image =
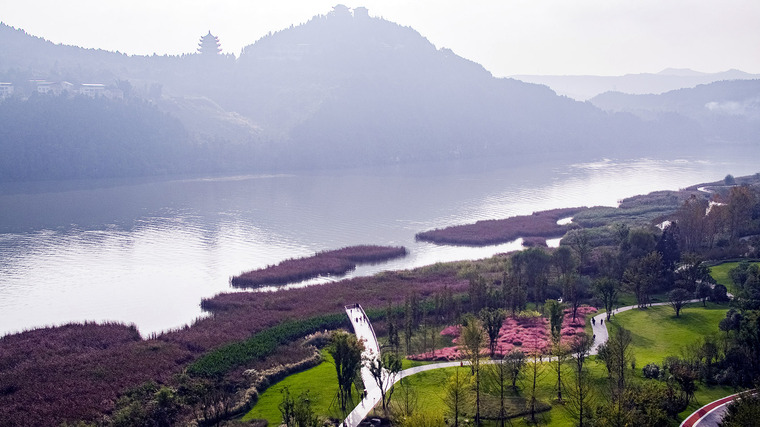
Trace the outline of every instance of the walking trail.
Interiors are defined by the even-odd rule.
[[[379,356],[380,352],[376,336],[368,318],[359,304],[355,304],[345,307],[358,339],[364,342],[365,350],[363,354],[367,359]],[[366,395],[344,421],[344,427],[356,427],[369,413],[381,399],[382,394],[374,379],[365,365],[361,370],[361,374],[366,390]],[[716,406],[725,410],[726,399],[732,399],[737,395],[734,395],[709,404],[692,414],[687,420],[691,420],[696,414],[701,413],[689,425],[685,423],[681,426],[696,427],[702,427],[717,426],[717,421],[709,422],[704,416],[711,414],[722,416],[723,412],[713,411]],[[454,361],[428,364],[406,369],[395,375],[388,381],[384,381],[386,390],[403,378],[425,371],[460,366],[469,362]],[[605,321],[608,313],[604,312],[593,317],[592,325],[594,340],[590,352],[593,355],[597,354],[599,346],[607,341],[609,337]],[[639,307],[636,305],[616,308],[610,312],[610,316]],[[668,302],[650,304],[650,306],[657,306],[668,305]],[[725,401],[721,404],[717,404],[709,409],[703,410],[719,401]],[[700,302],[700,299],[689,300],[688,303]]]
[[[707,404],[693,413],[680,424],[680,427],[711,427],[718,426],[722,419],[727,409],[727,405],[740,395],[739,394],[735,394],[717,400]]]

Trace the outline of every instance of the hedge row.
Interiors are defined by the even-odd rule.
[[[220,376],[233,369],[251,361],[265,357],[275,351],[278,346],[315,332],[326,329],[333,329],[348,325],[349,321],[345,313],[335,313],[301,320],[287,321],[262,331],[245,340],[226,345],[211,351],[200,358],[188,367],[188,373],[195,376],[212,377]]]

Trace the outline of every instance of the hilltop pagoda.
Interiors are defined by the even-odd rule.
[[[222,50],[218,37],[212,35],[210,30],[207,35],[201,37],[198,46],[198,52],[203,55],[220,55]]]

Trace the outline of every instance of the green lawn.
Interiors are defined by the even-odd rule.
[[[739,263],[737,262],[728,262],[711,267],[710,268],[710,274],[718,283],[723,285],[727,287],[729,293],[735,294],[737,290],[732,280],[729,275],[730,270],[737,267]],[[753,263],[756,264],[760,264],[760,263]]]
[[[676,319],[673,308],[669,306],[651,307],[645,310],[631,310],[616,315],[610,323],[614,327],[623,326],[631,331],[633,336],[633,351],[636,358],[637,376],[641,376],[640,368],[651,362],[661,365],[664,358],[670,355],[680,356],[681,349],[687,345],[696,342],[706,335],[718,332],[718,324],[728,310],[728,306],[708,303],[706,309],[700,304],[695,303],[689,305],[681,311],[681,317]],[[705,404],[737,392],[733,388],[722,386],[707,387],[700,383],[694,399],[687,409],[678,415],[683,419]]]
[[[616,327],[622,326],[631,331],[633,338],[633,348],[637,366],[642,367],[648,363],[654,363],[661,364],[664,357],[671,355],[679,355],[682,348],[697,341],[706,335],[718,332],[718,325],[728,309],[727,305],[720,305],[708,303],[706,308],[702,307],[701,303],[692,303],[682,309],[680,317],[676,318],[674,309],[669,306],[660,306],[650,307],[644,310],[634,309],[621,313],[610,319],[611,326]]]
[[[315,367],[287,377],[281,381],[271,386],[261,394],[259,400],[252,409],[243,417],[243,421],[254,419],[267,419],[271,427],[280,425],[282,418],[278,406],[282,400],[281,390],[287,386],[292,397],[297,399],[301,393],[308,390],[314,411],[318,414],[342,419],[339,404],[336,397],[338,389],[337,384],[337,376],[333,360],[327,351],[322,351],[323,362]],[[356,391],[353,396],[357,396]]]
[[[446,414],[449,410],[444,400],[444,386],[450,377],[454,375],[457,369],[460,370],[460,375],[470,376],[470,367],[452,368],[434,370],[421,373],[408,378],[417,397],[417,410],[432,414]],[[548,411],[543,411],[536,416],[540,424],[562,427],[569,427],[574,426],[575,422],[569,412],[563,405],[556,402],[556,374],[550,365],[544,364],[538,382],[538,388],[539,400],[545,405],[552,405]],[[509,397],[507,402],[508,411],[513,413],[525,408],[525,399],[528,388],[532,383],[529,378],[523,378],[519,383],[519,389],[517,393]],[[599,394],[604,392],[606,383],[606,371],[602,365],[589,360],[588,365],[594,377]],[[498,413],[499,401],[497,396],[483,394],[481,410],[482,414]],[[511,419],[512,426],[528,426],[524,416],[518,416]],[[397,384],[397,390],[393,396],[394,404],[398,404],[403,398],[403,392],[399,390]],[[495,426],[499,423],[494,420],[484,420],[484,426]],[[563,382],[571,379],[569,370],[565,370]],[[474,409],[471,409],[467,415],[471,420]]]

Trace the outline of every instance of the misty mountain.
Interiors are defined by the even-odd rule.
[[[657,73],[651,73],[629,74],[621,76],[564,75],[514,75],[513,78],[526,82],[547,85],[559,94],[583,101],[590,99],[597,95],[607,92],[617,92],[633,94],[658,94],[683,88],[692,88],[698,85],[725,80],[734,80],[759,79],[760,75],[751,74],[735,69],[717,73],[703,73],[687,69],[679,69],[669,68]]]
[[[760,133],[760,80],[732,80],[700,85],[694,88],[676,90],[657,95],[636,95],[617,92],[609,92],[598,95],[589,101],[605,111],[630,113],[647,120],[655,120],[666,115],[677,115],[693,121],[698,124],[706,137],[727,140],[750,142],[757,142],[757,138]]]
[[[316,161],[332,165],[384,163],[486,156],[508,156],[534,153],[542,148],[558,154],[611,147],[606,128],[610,123],[608,115],[591,106],[558,96],[544,86],[529,84],[510,79],[496,79],[480,65],[460,57],[447,49],[438,49],[416,31],[381,19],[353,15],[348,11],[339,9],[329,15],[317,17],[303,25],[271,35],[244,49],[238,62],[236,90],[224,99],[228,107],[252,118],[274,137],[280,137],[289,147],[292,160],[299,164]]]
[[[35,93],[35,81],[103,84],[124,97],[99,102],[106,116],[123,102],[141,113],[120,113],[126,124],[103,117],[100,121],[108,129],[87,133],[90,119],[86,114],[56,113],[60,120],[21,120],[5,109],[0,122],[7,129],[0,141],[0,149],[15,153],[16,159],[46,159],[51,175],[30,164],[27,173],[16,173],[12,179],[66,178],[64,159],[77,165],[75,177],[188,172],[258,172],[310,168],[329,168],[459,159],[502,159],[505,165],[542,160],[580,161],[602,157],[640,156],[698,147],[706,140],[697,116],[666,114],[646,118],[625,109],[605,111],[592,104],[560,96],[546,86],[507,78],[494,78],[485,68],[444,48],[437,48],[415,30],[367,14],[367,9],[336,6],[331,13],[267,36],[246,47],[240,56],[200,53],[177,56],[134,56],[54,44],[0,24],[0,80],[17,86],[13,102],[35,102],[36,108],[19,108],[30,113],[45,108],[72,108],[54,97]],[[155,156],[128,154],[128,146],[140,151],[148,148],[135,142],[144,123],[167,123],[166,137],[150,137]],[[50,155],[51,134],[67,140],[58,143],[60,150],[69,150],[66,156]],[[109,147],[119,147],[110,154],[122,158],[118,166],[106,167],[103,159],[108,157]],[[96,100],[81,99],[79,106]]]

